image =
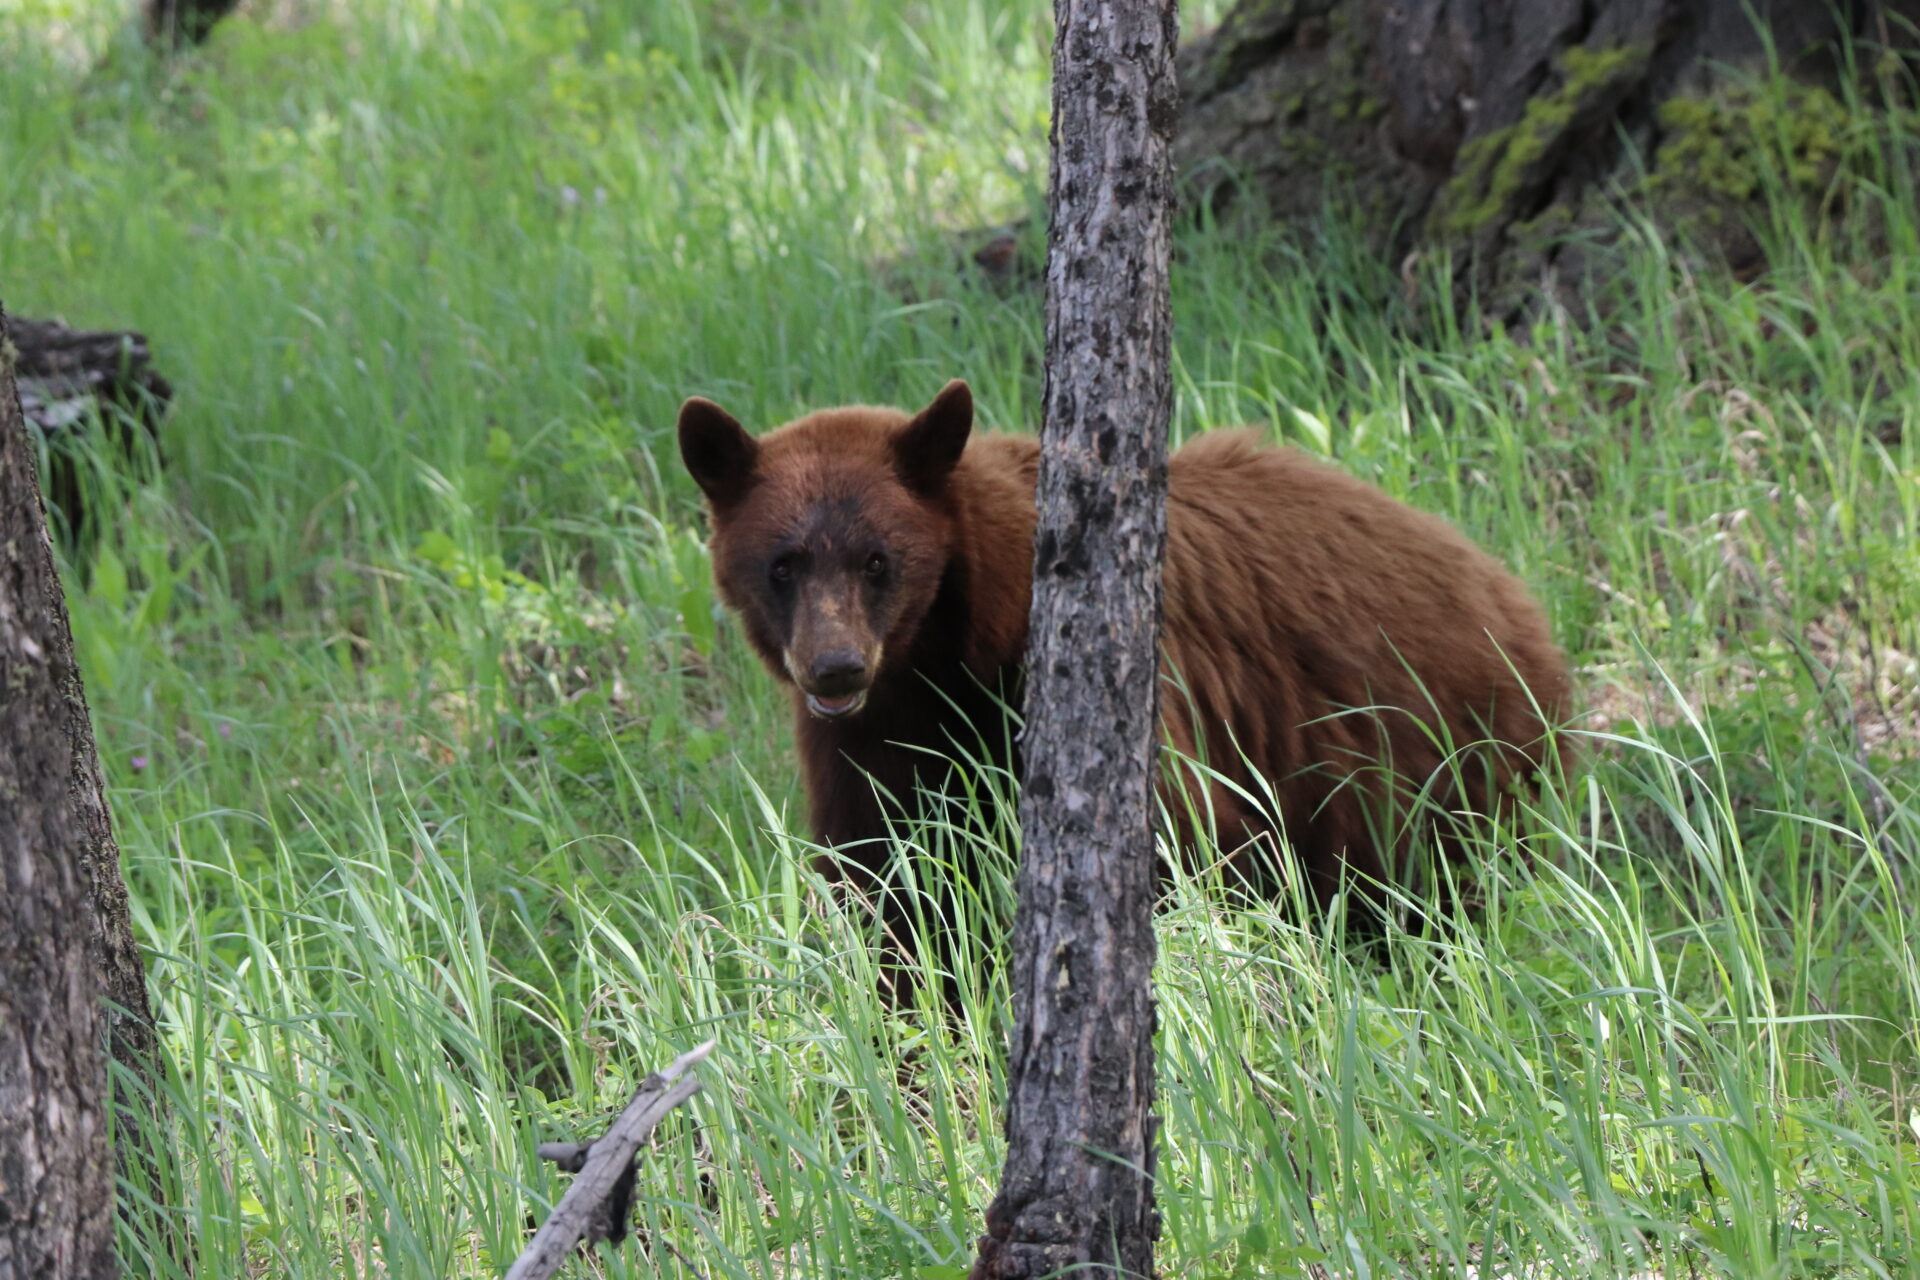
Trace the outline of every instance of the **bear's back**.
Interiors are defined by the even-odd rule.
[[[1521,633],[1542,619],[1525,590],[1501,564],[1443,519],[1402,504],[1375,487],[1292,449],[1265,446],[1249,431],[1217,431],[1198,437],[1172,456],[1169,475],[1168,630],[1269,632],[1299,638],[1321,636],[1344,651],[1376,654],[1387,642],[1434,657],[1467,635]]]
[[[1263,446],[1250,431],[1220,431],[1198,437],[1176,453],[1170,462],[1163,651],[1170,683],[1162,693],[1162,717],[1171,743],[1259,795],[1270,785],[1294,823],[1312,813],[1314,831],[1289,830],[1312,870],[1324,874],[1340,846],[1370,875],[1392,874],[1387,849],[1355,859],[1363,838],[1356,788],[1337,786],[1348,774],[1389,757],[1393,771],[1418,786],[1446,761],[1435,736],[1459,748],[1491,736],[1537,757],[1543,725],[1562,716],[1569,690],[1564,661],[1529,593],[1505,568],[1445,521],[1400,503],[1372,486],[1290,449]],[[1215,788],[1215,808],[1241,810],[1229,789]],[[1476,794],[1455,799],[1481,811],[1493,797]],[[1503,777],[1521,762],[1501,753]],[[1350,714],[1353,708],[1388,708],[1368,715]]]

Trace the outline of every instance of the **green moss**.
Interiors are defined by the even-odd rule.
[[[1296,160],[1312,163],[1320,162],[1327,156],[1329,149],[1327,143],[1321,138],[1307,131],[1296,131],[1283,141],[1282,145],[1286,150],[1287,155]]]
[[[1840,160],[1851,121],[1848,108],[1825,89],[1777,77],[1757,85],[1727,86],[1713,96],[1674,97],[1662,105],[1657,116],[1664,133],[1651,181],[1656,191],[1671,195],[1701,195],[1723,203],[1742,203],[1757,196],[1771,173],[1789,189],[1808,195],[1819,194]]]
[[[1278,130],[1280,152],[1289,162],[1311,164],[1326,177],[1336,177],[1327,158],[1355,148],[1359,132],[1375,124],[1386,111],[1386,102],[1368,90],[1368,78],[1364,73],[1366,54],[1351,17],[1338,5],[1323,13],[1299,0],[1252,0],[1236,6],[1211,43],[1209,77],[1218,83],[1238,83],[1263,54],[1249,52],[1267,48],[1274,39],[1300,40],[1304,23],[1318,24],[1320,29],[1278,90],[1251,108],[1272,110],[1271,120],[1287,127]],[[1263,125],[1267,121],[1251,115],[1247,118]]]
[[[1573,209],[1563,204],[1555,204],[1546,209],[1538,216],[1528,220],[1515,222],[1509,229],[1510,238],[1516,243],[1539,242],[1543,243],[1561,238],[1574,228],[1575,216]]]
[[[1644,44],[1630,44],[1607,49],[1595,50],[1580,46],[1569,47],[1559,61],[1564,83],[1559,96],[1581,101],[1612,89],[1623,79],[1637,75],[1645,65],[1651,48]]]
[[[1519,122],[1467,142],[1458,155],[1455,174],[1442,195],[1440,226],[1447,234],[1471,236],[1499,219],[1525,187],[1536,178],[1539,164],[1550,154],[1583,111],[1615,91],[1621,83],[1641,74],[1649,53],[1648,45],[1634,44],[1603,50],[1569,48],[1558,61],[1562,79],[1559,89],[1532,98]]]
[[[1443,197],[1446,212],[1441,224],[1448,233],[1470,235],[1496,219],[1515,197],[1526,176],[1572,119],[1573,106],[1553,100],[1535,99],[1519,123],[1469,141],[1460,151],[1455,170]]]

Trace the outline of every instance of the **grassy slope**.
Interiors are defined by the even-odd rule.
[[[903,255],[938,275],[938,230],[1007,218],[1043,186],[1046,16],[1033,4],[721,3],[378,5],[226,27],[206,53],[164,70],[113,41],[108,7],[32,0],[0,14],[0,294],[16,311],[145,329],[180,391],[164,485],[126,489],[107,547],[71,600],[170,1057],[181,1162],[147,1190],[191,1228],[200,1275],[494,1275],[552,1183],[530,1146],[617,1106],[641,1070],[717,1033],[716,1085],[648,1160],[639,1196],[650,1249],[610,1257],[609,1275],[956,1275],[997,1168],[998,996],[989,983],[967,1019],[890,1018],[872,1003],[859,921],[825,906],[805,872],[778,698],[713,611],[691,492],[665,443],[678,398],[705,391],[756,424],[845,399],[915,401],[964,372],[994,426],[1024,426],[1038,397],[1036,298],[885,284],[871,264]],[[1164,1272],[1184,1276],[1467,1274],[1902,1275],[1920,1274],[1920,926],[1892,871],[1920,846],[1913,754],[1920,628],[1917,235],[1911,203],[1861,193],[1899,250],[1872,267],[1781,213],[1778,280],[1761,290],[1696,280],[1649,243],[1618,323],[1586,334],[1546,325],[1523,342],[1440,329],[1416,345],[1379,315],[1377,270],[1336,238],[1296,252],[1243,229],[1187,232],[1178,282],[1178,432],[1260,418],[1471,531],[1539,587],[1598,707],[1590,770],[1547,799],[1528,872],[1490,835],[1487,918],[1443,946],[1401,938],[1384,973],[1279,918],[1225,911],[1183,886],[1163,927]]]

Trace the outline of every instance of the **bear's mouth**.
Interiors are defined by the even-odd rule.
[[[861,710],[867,699],[867,691],[860,690],[852,693],[835,697],[829,697],[810,693],[806,694],[806,704],[810,714],[823,719],[836,719],[848,717]]]

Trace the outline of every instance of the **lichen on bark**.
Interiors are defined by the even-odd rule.
[[[1454,176],[1444,187],[1432,222],[1442,237],[1473,237],[1533,211],[1523,209],[1551,180],[1558,154],[1573,133],[1608,117],[1622,95],[1643,79],[1652,50],[1645,44],[1635,44],[1599,50],[1570,46],[1556,62],[1562,80],[1557,88],[1531,97],[1519,122],[1468,140],[1459,150]]]

